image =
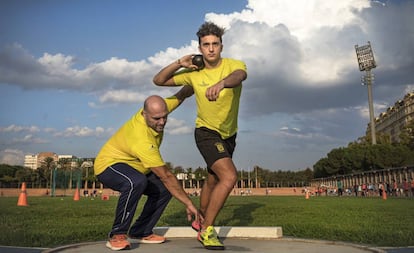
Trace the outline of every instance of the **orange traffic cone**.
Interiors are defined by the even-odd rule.
[[[309,199],[309,191],[306,190],[305,197],[305,199]]]
[[[386,200],[387,198],[387,194],[385,190],[384,192],[383,190],[382,195],[383,200]]]
[[[27,199],[26,188],[26,184],[27,183],[23,182],[21,188],[21,192],[18,199],[17,206],[28,206]]]
[[[79,201],[80,197],[79,189],[77,186],[73,199],[75,201]]]

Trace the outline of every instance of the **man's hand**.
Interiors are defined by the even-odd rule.
[[[234,88],[238,86],[247,78],[247,73],[243,70],[239,69],[234,71],[229,75],[221,80],[216,84],[210,87],[206,90],[206,98],[210,101],[216,101],[219,97],[220,92],[225,88]]]
[[[206,90],[206,98],[210,101],[216,101],[218,98],[221,91],[222,90],[224,89],[224,79],[222,80],[216,84],[210,87]]]
[[[201,223],[204,222],[204,217],[202,215],[194,205],[190,205],[186,207],[187,216],[187,220],[192,222],[193,218]]]
[[[193,64],[192,60],[195,55],[196,54],[189,54],[191,55],[186,55],[182,57],[178,60],[176,61],[182,66],[180,67],[189,68],[194,70],[198,69],[198,66]]]

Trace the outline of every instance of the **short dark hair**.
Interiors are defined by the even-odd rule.
[[[220,42],[222,42],[222,37],[224,33],[224,28],[222,28],[211,22],[204,22],[200,27],[197,33],[198,39],[199,39],[199,43],[201,42],[201,38],[208,35],[214,35],[220,38]]]

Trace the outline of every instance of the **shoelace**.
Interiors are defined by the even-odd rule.
[[[116,241],[121,241],[126,239],[127,237],[124,235],[114,235],[111,239],[111,240]]]

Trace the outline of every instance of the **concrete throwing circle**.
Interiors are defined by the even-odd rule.
[[[281,239],[235,238],[223,238],[226,252],[249,252],[272,253],[277,252],[300,253],[329,253],[333,252],[338,253],[363,253],[372,252],[382,253],[386,252],[380,249],[361,245],[339,242],[312,240],[280,238]],[[161,244],[140,244],[131,239],[131,249],[126,252],[141,252],[164,253],[172,252],[189,253],[199,252],[205,250],[201,244],[194,238],[172,238]],[[105,246],[106,241],[94,242],[69,245],[43,251],[43,253],[77,253],[81,252],[96,253],[108,252],[112,251]]]

